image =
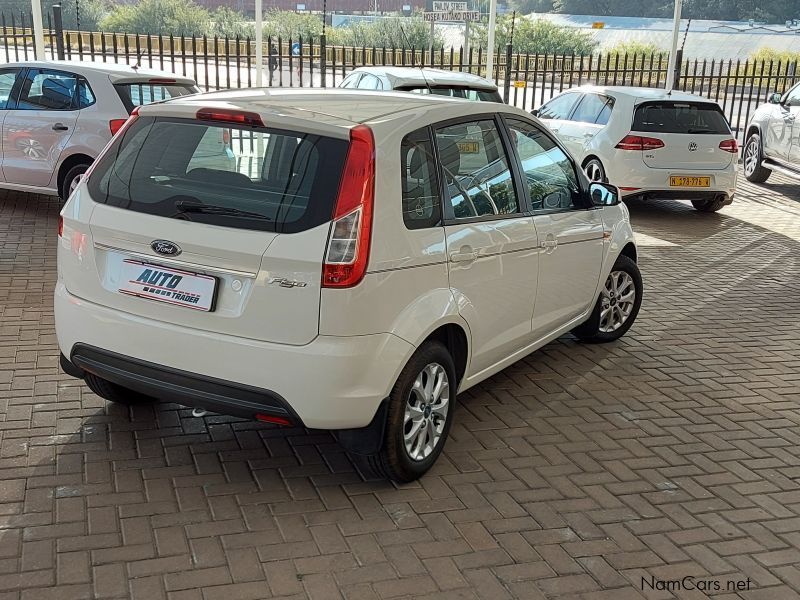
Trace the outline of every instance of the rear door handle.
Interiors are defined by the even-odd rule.
[[[450,254],[450,258],[452,262],[469,262],[473,261],[477,259],[479,255],[478,251],[465,251],[461,252],[454,252]]]
[[[68,129],[69,128],[61,123],[57,123],[52,126],[52,130],[57,131],[67,131]]]

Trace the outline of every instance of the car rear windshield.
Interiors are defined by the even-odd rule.
[[[723,113],[719,107],[713,104],[700,102],[656,101],[642,103],[635,109],[633,124],[633,131],[642,132],[694,134],[719,134],[730,135],[731,131]]]
[[[307,230],[331,219],[348,145],[347,141],[306,133],[269,128],[255,129],[233,128],[191,120],[160,117],[140,117],[118,136],[90,175],[88,183],[89,193],[94,201],[137,212],[207,224],[238,228],[290,233]]]
[[[136,107],[166,100],[171,98],[193,94],[201,92],[197,86],[188,84],[170,83],[145,80],[141,82],[130,82],[115,84],[114,86],[119,96],[129,113]]]
[[[475,101],[496,102],[503,102],[497,91],[491,91],[457,87],[449,87],[439,86],[435,87],[417,86],[405,86],[396,89],[400,91],[407,91],[415,93],[439,95]]]

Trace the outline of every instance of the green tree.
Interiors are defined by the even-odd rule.
[[[210,32],[210,16],[207,10],[195,4],[190,0],[140,0],[137,4],[117,6],[111,13],[102,20],[100,24],[103,30],[126,33],[143,33],[169,35],[202,35]]]
[[[357,22],[348,27],[342,27],[329,30],[328,40],[332,44],[351,46],[379,47],[384,46],[399,48],[413,48],[422,49],[431,47],[430,25],[418,16],[409,18],[381,19],[371,22]],[[433,42],[434,47],[442,47],[444,40],[439,32],[435,32]]]
[[[603,52],[606,54],[614,55],[643,56],[668,56],[669,51],[663,49],[655,43],[635,40],[631,40],[619,43]]]
[[[217,36],[222,37],[234,38],[239,37],[240,39],[253,38],[255,29],[253,24],[249,22],[243,14],[230,8],[222,6],[215,11],[211,13],[211,17],[210,33]]]
[[[322,20],[320,16],[306,13],[298,13],[291,11],[269,10],[265,15],[262,29],[264,38],[271,37],[275,38],[280,37],[284,40],[291,39],[296,39],[302,36],[303,39],[318,38],[322,32]]]
[[[543,19],[532,19],[524,18],[517,18],[514,28],[513,48],[515,52],[528,53],[542,53],[567,55],[574,54],[589,54],[596,48],[597,43],[592,35],[577,29],[562,27]],[[495,42],[497,46],[504,47],[510,39],[512,18],[509,14],[500,18],[497,23]],[[488,35],[486,26],[481,24],[470,28],[470,42],[472,46],[486,47]]]

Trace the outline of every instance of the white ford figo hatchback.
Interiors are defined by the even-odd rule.
[[[336,91],[272,91],[251,89],[187,97],[139,109],[119,132],[65,204],[60,225],[55,315],[63,371],[85,380],[91,390],[108,400],[125,403],[161,401],[283,425],[329,429],[360,462],[399,482],[413,480],[427,471],[441,452],[454,418],[455,396],[570,330],[582,341],[615,341],[631,327],[641,305],[642,285],[628,212],[612,185],[590,182],[553,136],[532,117],[513,107],[407,94]],[[236,166],[196,166],[195,153],[201,140],[215,128],[228,132]]]

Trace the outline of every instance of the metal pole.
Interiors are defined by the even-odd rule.
[[[682,4],[682,0],[675,0],[674,19],[673,26],[672,43],[666,79],[666,90],[669,91],[673,90],[675,77],[674,75],[678,57],[677,52]]]
[[[35,56],[37,60],[45,60],[44,45],[44,36],[41,4],[40,0],[31,0],[34,35]]]
[[[326,88],[326,74],[327,68],[326,61],[327,63],[326,49],[327,45],[326,41],[326,9],[327,5],[326,0],[323,0],[323,23],[322,34],[320,40],[320,67],[321,83],[323,88]]]
[[[255,46],[256,78],[255,76],[256,87],[262,87],[263,83],[263,58],[262,35],[262,23],[263,17],[262,0],[255,0],[255,17],[256,21],[255,26]]]
[[[56,47],[58,60],[64,60],[65,58],[64,38],[63,29],[62,8],[60,4],[55,4],[53,8],[54,26],[56,38]]]
[[[497,0],[490,0],[490,7],[488,29],[487,56],[486,78],[491,80],[493,79],[494,61],[494,55],[495,33],[496,26]]]
[[[464,45],[464,51],[465,55],[469,56],[470,47],[470,43],[469,39],[470,35],[470,21],[465,21]]]

